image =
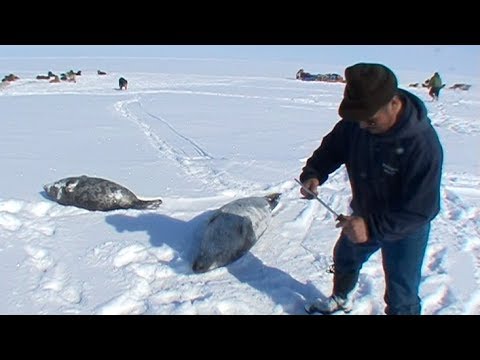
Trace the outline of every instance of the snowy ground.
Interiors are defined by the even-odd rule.
[[[302,200],[295,180],[306,160],[338,119],[337,108],[343,93],[343,84],[297,82],[293,77],[299,66],[285,63],[265,64],[216,60],[205,63],[193,60],[53,59],[39,61],[0,59],[1,67],[20,76],[20,80],[0,88],[0,153],[2,172],[0,179],[0,314],[304,314],[303,306],[306,299],[330,295],[332,277],[326,271],[331,263],[333,246],[339,232],[331,215],[318,202]],[[444,89],[439,102],[430,102],[426,89],[412,89],[425,103],[445,149],[441,212],[433,223],[421,285],[424,314],[480,314],[480,164],[478,159],[480,131],[480,93],[477,79],[470,80],[474,85],[469,92]],[[236,198],[263,195],[282,191],[280,206],[275,210],[272,224],[250,252],[232,265],[203,274],[193,274],[191,266],[204,223],[211,211]],[[84,174],[110,179],[129,188],[140,197],[161,197],[165,203],[156,211],[120,210],[104,213],[63,206],[44,198],[42,185],[62,178]],[[383,314],[384,282],[380,254],[375,254],[362,270],[353,314]],[[345,170],[341,167],[320,190],[321,197],[339,212],[348,213],[350,189]],[[83,71],[76,83],[51,84],[34,78],[39,74],[67,72],[71,68]],[[431,74],[404,73],[398,69],[400,83],[421,82]],[[129,79],[129,91],[117,91],[119,76]],[[447,83],[467,81],[441,74]],[[107,70],[108,76],[97,76],[96,69]]]

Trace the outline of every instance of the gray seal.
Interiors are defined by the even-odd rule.
[[[68,177],[49,184],[44,185],[43,188],[50,199],[57,202],[62,205],[73,206],[93,211],[107,211],[119,209],[155,209],[162,203],[162,199],[146,200],[140,200],[135,194],[125,187],[106,179],[91,177],[84,175],[77,177]]]
[[[196,273],[202,273],[230,264],[241,257],[250,250],[263,234],[269,225],[272,217],[271,213],[278,203],[280,195],[279,192],[262,197],[250,197],[238,199],[227,204],[216,210],[209,220],[202,238],[199,251],[193,263],[192,270]]]

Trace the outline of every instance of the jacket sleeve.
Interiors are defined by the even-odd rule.
[[[303,182],[311,178],[317,178],[321,185],[328,179],[328,175],[330,174],[340,167],[345,161],[346,148],[348,143],[346,135],[347,131],[345,121],[339,121],[332,131],[323,138],[320,146],[316,149],[311,157],[307,160],[306,164],[303,168],[300,177],[300,181]]]
[[[383,213],[367,216],[367,221],[371,236],[381,238],[388,242],[396,241],[431,221],[439,212],[440,208],[440,187],[443,159],[443,151],[439,143],[435,143],[414,153],[408,163],[407,168],[405,173],[404,186],[402,190],[402,204],[396,209]]]

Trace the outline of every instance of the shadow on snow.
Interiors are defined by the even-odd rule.
[[[147,232],[150,238],[150,243],[156,247],[167,245],[178,254],[169,264],[176,272],[194,276],[202,276],[202,274],[195,274],[191,268],[196,255],[198,253],[202,236],[209,219],[215,210],[202,213],[189,221],[178,220],[164,215],[150,213],[133,216],[118,214],[106,216],[106,222],[111,225],[119,232]],[[325,297],[310,281],[305,284],[300,282],[287,273],[279,269],[268,266],[250,252],[247,252],[243,257],[226,266],[227,270],[241,282],[245,283],[270,297],[274,303],[280,305],[285,312],[291,314],[305,314],[303,307],[305,300],[317,297]]]

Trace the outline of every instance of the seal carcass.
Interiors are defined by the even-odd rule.
[[[202,273],[220,267],[227,265],[238,259],[251,249],[265,231],[269,225],[272,217],[271,212],[277,206],[280,194],[276,193],[263,197],[249,197],[238,199],[227,204],[218,209],[214,212],[207,225],[200,245],[200,249],[192,267],[193,271],[197,273]]]
[[[93,211],[108,211],[118,209],[155,209],[162,203],[162,199],[146,200],[141,200],[130,190],[110,180],[83,175],[78,177],[68,177],[49,184],[44,185],[43,187],[49,198],[63,205],[78,207]]]

